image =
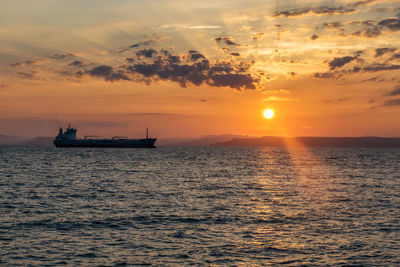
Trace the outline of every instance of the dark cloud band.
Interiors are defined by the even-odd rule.
[[[121,80],[151,83],[160,80],[167,80],[179,83],[181,87],[194,86],[198,86],[205,84],[215,87],[230,87],[238,90],[247,89],[256,89],[261,78],[250,72],[251,63],[243,62],[236,63],[233,61],[221,61],[211,62],[204,55],[197,51],[191,50],[185,55],[174,55],[170,52],[166,50],[157,51],[152,49],[143,49],[136,52],[134,58],[127,58],[128,64],[121,65],[116,67],[105,65],[97,66],[90,69],[76,71],[76,75],[79,77],[86,75],[97,78],[103,78],[104,80],[112,82]],[[82,65],[72,62],[69,64],[80,68]]]

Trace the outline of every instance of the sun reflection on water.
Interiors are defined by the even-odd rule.
[[[258,171],[254,178],[254,187],[258,188],[258,193],[250,199],[249,212],[257,223],[248,227],[253,237],[249,242],[261,249],[278,251],[303,251],[313,240],[308,237],[301,238],[303,232],[307,232],[310,227],[306,222],[310,220],[317,220],[330,217],[324,209],[330,195],[327,191],[330,183],[330,168],[318,156],[315,152],[295,140],[288,140],[285,147],[264,147],[258,149],[257,165]]]

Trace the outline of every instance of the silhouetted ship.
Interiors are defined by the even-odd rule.
[[[77,129],[69,127],[64,132],[62,128],[59,129],[59,133],[53,141],[56,147],[87,147],[124,148],[154,148],[154,145],[157,139],[148,137],[148,130],[146,130],[146,138],[142,139],[129,139],[126,137],[122,137],[116,136],[111,139],[98,139],[92,138],[95,136],[87,136],[83,139],[77,139],[76,136]]]

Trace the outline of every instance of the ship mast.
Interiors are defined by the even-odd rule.
[[[148,128],[146,128],[146,139],[148,139]]]

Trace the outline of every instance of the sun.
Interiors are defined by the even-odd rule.
[[[268,119],[272,119],[274,116],[274,111],[271,109],[265,109],[263,113],[265,118]]]

